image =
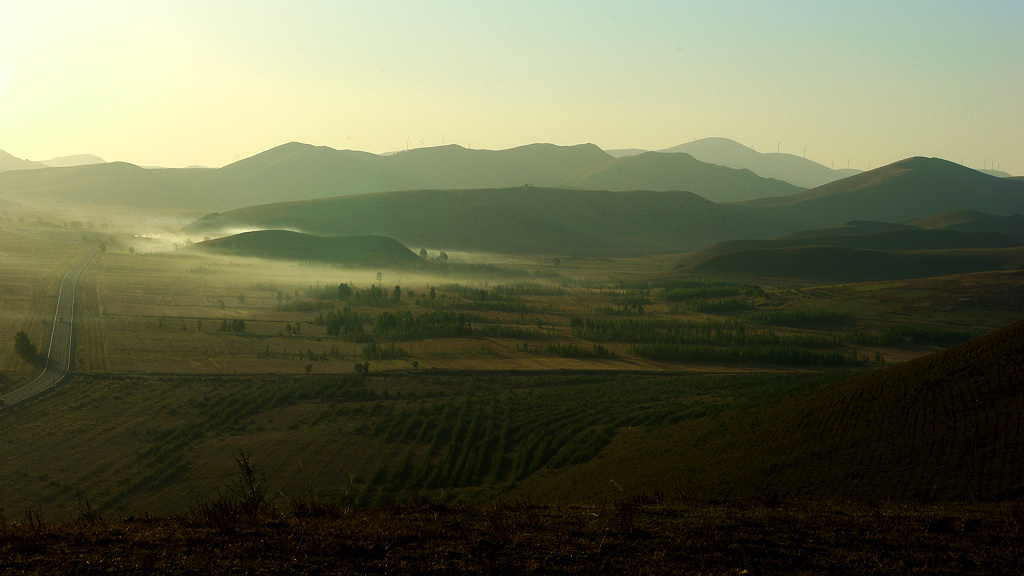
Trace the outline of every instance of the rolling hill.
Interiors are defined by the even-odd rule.
[[[428,263],[400,243],[390,238],[379,236],[318,236],[283,230],[263,230],[248,232],[193,244],[194,249],[218,254],[298,261],[310,261],[327,262],[355,267],[414,267]]]
[[[1024,248],[903,251],[875,250],[827,246],[807,246],[803,247],[738,250],[714,255],[688,268],[689,271],[748,275],[766,278],[797,278],[836,282],[858,282],[918,278],[997,270],[1024,270]]]
[[[45,168],[45,166],[39,163],[28,160],[20,159],[0,149],[0,172],[3,172],[15,170],[25,170]]]
[[[780,180],[763,178],[748,170],[738,170],[701,162],[686,154],[671,154],[650,152],[635,156],[628,156],[608,161],[595,167],[590,171],[565,180],[565,184],[571,187],[584,189],[621,191],[632,190],[686,190],[716,202],[735,202],[757,198],[791,195],[803,189]]]
[[[799,187],[812,188],[860,173],[859,170],[843,169],[835,170],[802,157],[785,153],[759,153],[753,149],[726,138],[705,138],[658,151],[664,153],[685,153],[702,162],[738,169],[746,169],[764,178],[781,180]],[[648,151],[637,149],[608,150],[609,154],[615,157],[637,156]]]
[[[697,252],[689,259],[693,262],[699,262],[720,254],[752,250],[769,250],[785,248],[824,247],[824,246],[868,250],[899,251],[999,249],[1019,247],[1024,243],[997,232],[965,232],[943,229],[932,230],[904,227],[880,232],[856,234],[845,233],[848,229],[871,228],[870,223],[859,223],[855,222],[840,228],[788,235],[780,238],[761,240],[738,240],[719,243]]]
[[[1015,239],[1024,242],[1024,215],[1019,213],[1008,216],[998,216],[970,210],[957,210],[910,221],[906,223],[923,229],[942,230],[950,230],[974,232],[998,232]]]
[[[686,153],[701,161],[739,169],[747,169],[763,177],[781,180],[806,188],[812,188],[855,175],[861,171],[845,169],[835,170],[797,155],[782,153],[761,153],[729,139],[723,138],[704,138],[663,150],[662,152]]]
[[[689,192],[619,192],[552,189],[529,186],[503,189],[401,191],[257,206],[202,217],[184,229],[190,235],[216,235],[244,229],[293,229],[313,234],[380,235],[392,237],[407,245],[449,250],[572,255],[615,255],[684,252],[722,240],[753,234],[771,235],[779,233],[773,224],[741,206],[716,204]]]
[[[79,154],[77,155],[63,156],[39,162],[47,167],[68,167],[106,163],[106,161],[99,157],[91,154]]]
[[[1024,496],[1024,446],[1019,442],[1024,406],[1024,321],[1003,329],[949,349],[843,381],[789,395],[778,400],[719,417],[682,424],[650,434],[627,434],[607,449],[602,458],[563,474],[540,479],[528,489],[583,500],[609,493],[608,478],[636,493],[671,485],[681,492],[714,496],[749,497],[766,489],[786,495],[828,500],[857,499],[911,500],[950,499],[1012,499]]]
[[[954,163],[939,159],[915,157],[789,196],[751,200],[746,205],[777,210],[792,221],[811,225],[803,228],[835,226],[855,219],[896,223],[956,210],[970,210],[1005,216],[1024,212],[1024,183],[989,176]]]

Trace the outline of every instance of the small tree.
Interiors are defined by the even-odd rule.
[[[400,301],[402,292],[400,287],[401,286],[397,285],[394,287],[393,294],[393,300],[396,302]]]
[[[36,346],[30,340],[26,332],[20,331],[15,334],[15,353],[26,362],[32,364],[38,361],[39,355]]]
[[[352,294],[351,287],[346,283],[342,283],[338,285],[337,291],[339,300],[346,301],[350,299]]]
[[[420,252],[419,253],[420,257],[424,259],[428,259],[429,257],[427,250],[425,248],[421,248]]]

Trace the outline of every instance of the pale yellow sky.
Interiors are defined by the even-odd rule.
[[[565,145],[592,142],[603,148],[662,149],[700,137],[726,136],[765,153],[779,149],[831,165],[868,169],[915,155],[938,156],[976,168],[993,167],[1024,175],[1024,3],[1018,1],[946,2],[862,2],[855,5],[797,1],[757,2],[392,2],[302,1],[288,2],[96,0],[92,2],[0,0],[0,149],[33,161],[83,152],[148,166],[222,165],[289,141],[381,152],[443,143],[498,150],[540,141]]]

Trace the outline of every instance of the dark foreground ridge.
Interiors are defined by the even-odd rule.
[[[1024,559],[1024,516],[1019,505],[980,505],[948,504],[908,507],[903,505],[821,504],[779,501],[769,492],[756,501],[727,503],[641,498],[591,506],[553,507],[521,503],[480,508],[417,505],[355,509],[312,502],[293,502],[290,513],[268,510],[246,513],[233,506],[200,506],[189,515],[160,518],[145,517],[106,521],[85,509],[78,521],[51,525],[37,515],[28,514],[24,522],[0,521],[0,574],[518,574],[669,574],[692,573],[737,574],[1018,574]]]

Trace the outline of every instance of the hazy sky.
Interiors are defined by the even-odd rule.
[[[34,161],[84,152],[143,165],[222,165],[289,141],[381,152],[443,143],[498,150],[540,141],[564,145],[591,142],[603,148],[661,149],[709,135],[731,138],[760,151],[799,153],[824,164],[865,169],[916,155],[939,156],[980,169],[985,161],[1013,174],[1024,174],[1024,1],[982,1],[749,2],[709,1],[380,1],[91,0],[87,1],[0,0],[0,149]]]

